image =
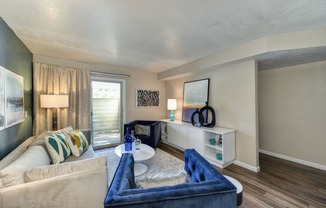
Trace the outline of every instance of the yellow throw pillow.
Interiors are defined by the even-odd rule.
[[[73,155],[77,157],[79,157],[88,149],[89,145],[85,136],[80,130],[76,129],[75,131],[67,133],[69,135],[66,138],[67,143],[68,143]]]

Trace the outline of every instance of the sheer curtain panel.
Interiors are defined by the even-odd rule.
[[[33,126],[34,135],[37,135],[44,131],[52,130],[52,114],[51,109],[40,108],[40,94],[69,94],[69,107],[67,108],[58,109],[58,119],[57,128],[59,129],[70,125],[74,128],[83,129],[90,129],[90,71],[88,70],[69,67],[65,67],[56,65],[40,63],[35,62],[33,65],[33,75],[34,109],[34,128]]]

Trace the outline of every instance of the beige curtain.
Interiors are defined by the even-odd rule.
[[[90,74],[89,70],[40,63],[34,63],[33,68],[34,108],[34,114],[33,131],[35,136],[46,130],[52,130],[52,110],[43,108],[40,107],[40,94],[69,94],[69,108],[58,109],[58,121],[57,125],[58,129],[66,127],[70,125],[74,128],[83,129],[90,129]]]

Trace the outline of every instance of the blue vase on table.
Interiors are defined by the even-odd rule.
[[[129,132],[129,127],[126,128],[126,133],[125,137],[124,142],[125,151],[132,151],[132,145],[133,139],[130,133]]]

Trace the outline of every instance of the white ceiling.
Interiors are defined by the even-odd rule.
[[[224,50],[254,39],[270,35],[326,27],[326,0],[46,0],[0,0],[0,15],[30,50],[33,54],[99,64],[109,64],[147,70],[154,72],[159,72],[173,68]]]

